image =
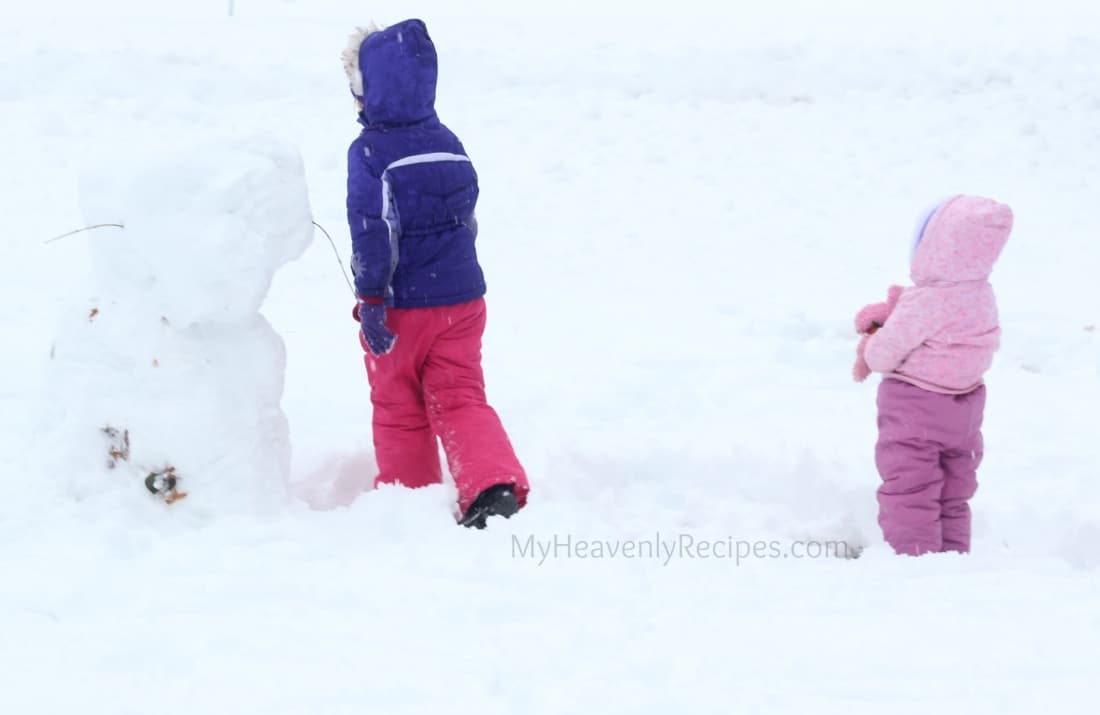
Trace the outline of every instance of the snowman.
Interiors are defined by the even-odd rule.
[[[61,318],[48,362],[46,383],[48,476],[63,492],[78,500],[148,501],[207,512],[254,512],[284,502],[290,469],[289,425],[281,407],[286,357],[283,341],[259,311],[278,268],[301,256],[313,238],[313,225],[302,161],[294,148],[270,137],[227,137],[183,146],[175,139],[167,151],[163,143],[131,152],[130,158],[114,154],[84,171],[80,180],[80,207],[88,224],[113,224],[85,235],[90,265],[87,290],[79,292]]]

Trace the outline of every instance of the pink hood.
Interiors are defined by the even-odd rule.
[[[869,338],[865,348],[866,363],[872,370],[935,392],[962,395],[980,386],[999,346],[1000,330],[995,297],[988,279],[1011,233],[1014,218],[1010,208],[991,199],[958,195],[947,200],[929,217],[913,253],[910,275],[916,286],[905,289],[885,325]]]
[[[944,202],[930,217],[912,259],[910,277],[918,287],[946,282],[987,281],[994,265],[1007,241],[1013,227],[1013,215],[1010,208],[991,199],[968,196],[955,196]]]

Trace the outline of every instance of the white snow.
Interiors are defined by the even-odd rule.
[[[345,0],[238,2],[230,20],[224,2],[59,2],[0,10],[0,116],[4,116],[0,248],[0,711],[7,713],[652,713],[1090,713],[1095,709],[1100,611],[1100,364],[1096,178],[1100,173],[1100,9],[1089,2],[867,2],[684,3],[558,2],[527,7],[496,0],[397,2],[373,9]],[[373,475],[369,396],[346,283],[329,244],[307,224],[311,215],[332,234],[346,264],[345,149],[358,130],[339,55],[355,25],[422,16],[440,51],[439,113],[464,141],[480,175],[479,250],[489,284],[485,363],[489,392],[533,481],[530,506],[516,518],[476,533],[453,525],[450,489],[362,491]],[[853,312],[906,278],[911,227],[924,206],[953,191],[987,194],[1014,207],[1017,227],[994,273],[1005,338],[989,378],[985,457],[976,498],[974,554],[906,559],[890,554],[875,524],[874,384],[851,382]],[[85,444],[58,436],[97,408],[118,411],[166,436],[177,406],[187,405],[178,438],[211,445],[211,464],[193,467],[188,499],[167,506],[149,497],[140,480],[73,457],[104,446],[98,433]],[[238,443],[240,414],[286,415],[292,492],[272,509],[253,505],[263,458],[278,466],[280,447]],[[859,559],[797,558],[805,541],[863,547]],[[93,222],[125,223],[48,243],[45,239]],[[178,386],[229,380],[233,389],[203,395]],[[166,364],[174,369],[174,388],[158,395]]]

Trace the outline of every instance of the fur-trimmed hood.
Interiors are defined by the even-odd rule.
[[[341,54],[341,60],[349,82],[349,87],[353,95],[357,100],[361,101],[364,93],[363,86],[363,76],[359,66],[359,55],[362,44],[370,34],[381,31],[383,28],[377,25],[372,21],[368,26],[358,27],[349,36],[347,46]]]
[[[438,70],[436,50],[424,22],[418,19],[409,19],[385,28],[373,24],[358,28],[350,35],[348,45],[342,54],[342,60],[352,93],[363,106],[362,114],[365,125],[406,124],[420,121],[435,116],[435,101]]]

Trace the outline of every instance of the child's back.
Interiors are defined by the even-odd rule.
[[[348,151],[347,211],[353,251],[352,266],[359,300],[355,310],[371,390],[373,436],[378,470],[374,484],[431,485],[443,481],[438,446],[442,444],[457,490],[459,523],[481,528],[492,515],[509,517],[525,506],[530,484],[498,416],[486,400],[481,341],[486,324],[485,282],[475,249],[477,233],[475,209],[479,191],[476,172],[459,139],[439,121],[435,108],[438,57],[423,22],[412,18],[382,30],[357,31],[343,58],[363,129]]]
[[[477,175],[458,137],[439,121],[435,108],[437,61],[435,49],[422,22],[410,20],[370,34],[358,45],[358,65],[372,69],[365,77],[356,70],[352,90],[363,106],[359,116],[364,128],[348,149],[348,217],[353,239],[353,271],[359,296],[392,298],[393,307],[425,307],[457,304],[483,296],[486,284],[475,251],[476,226],[475,211],[478,194]]]

